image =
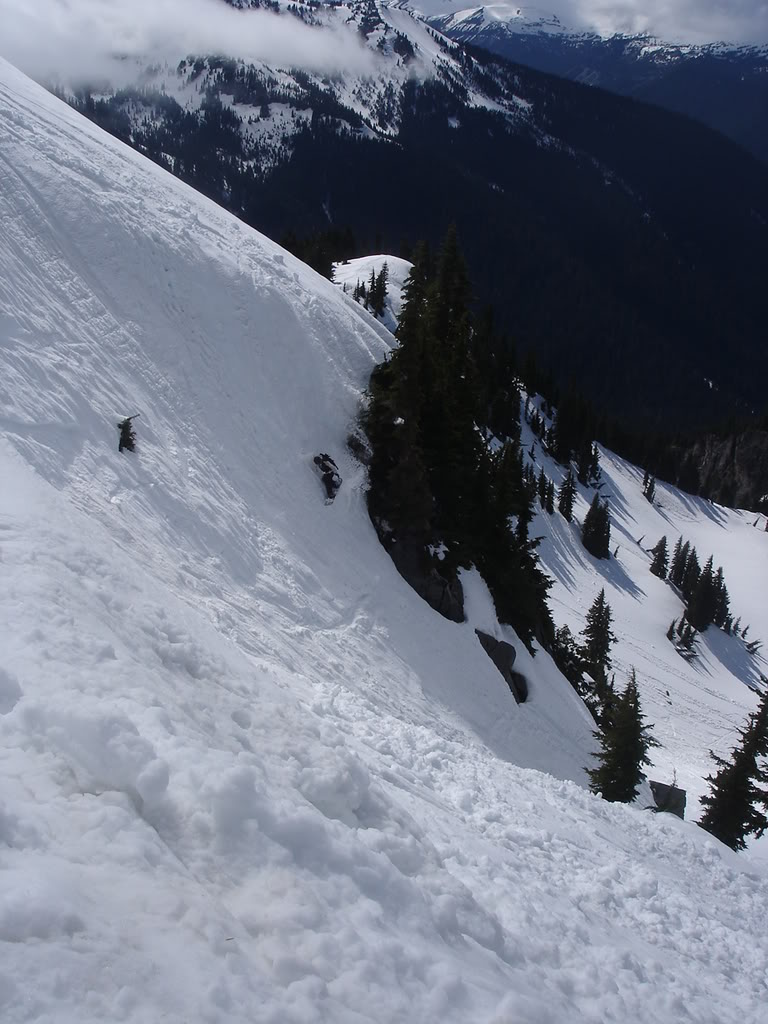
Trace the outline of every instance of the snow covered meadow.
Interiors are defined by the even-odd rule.
[[[346,452],[345,441],[371,368],[393,342],[389,332],[339,289],[85,120],[0,61],[0,1013],[8,1022],[248,1022],[568,1024],[609,1021],[759,1024],[768,997],[768,874],[760,857],[733,854],[687,821],[603,802],[585,790],[592,721],[546,654],[531,659],[496,618],[482,580],[466,574],[469,622],[457,626],[435,615],[404,583],[381,548],[366,515],[363,471]],[[726,750],[755,696],[733,673],[739,652],[713,642],[698,666],[682,664],[664,637],[675,597],[649,573],[642,545],[680,531],[723,564],[734,607],[768,639],[761,583],[766,578],[768,538],[745,519],[659,487],[660,509],[642,499],[636,471],[604,452],[604,475],[615,496],[619,558],[606,569],[572,543],[563,520],[539,518],[556,619],[578,631],[595,590],[604,584],[617,618],[616,669],[636,665],[646,707],[662,741],[658,769],[699,793],[709,744]],[[516,643],[532,696],[519,708],[473,635],[475,625]],[[325,450],[338,460],[345,485],[328,508],[310,459]],[[116,420],[137,411],[138,453],[118,455]]]

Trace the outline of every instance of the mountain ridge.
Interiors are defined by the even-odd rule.
[[[645,34],[600,34],[590,31],[574,31],[546,20],[530,22],[514,14],[519,9],[502,4],[441,14],[439,1],[426,20],[452,39],[480,46],[507,59],[592,86],[597,86],[696,118],[737,142],[764,161],[768,161],[768,148],[762,128],[768,118],[768,44],[674,43]]]

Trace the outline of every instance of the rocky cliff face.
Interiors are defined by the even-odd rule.
[[[692,446],[689,457],[698,470],[701,483],[700,492],[720,503],[739,508],[747,508],[768,513],[768,429],[753,428],[723,437],[709,434]]]

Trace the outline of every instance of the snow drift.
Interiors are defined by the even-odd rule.
[[[592,729],[583,707],[543,652],[531,661],[510,631],[498,626],[484,584],[472,573],[465,578],[470,621],[458,627],[439,618],[408,589],[379,545],[366,515],[362,471],[345,453],[345,439],[373,363],[386,355],[392,337],[348,297],[268,241],[86,122],[6,64],[0,63],[0,567],[0,771],[0,1006],[7,1021],[420,1022],[684,1021],[757,1023],[765,997],[767,879],[758,863],[737,858],[687,822],[602,803],[583,789]],[[474,625],[514,642],[532,693],[519,709],[473,635]],[[345,483],[333,506],[325,507],[310,458],[321,449],[336,457]],[[116,421],[137,411],[138,453],[118,455]]]

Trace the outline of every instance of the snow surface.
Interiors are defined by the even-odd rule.
[[[390,349],[391,336],[337,287],[104,133],[0,61],[0,624],[0,1011],[8,1022],[255,1022],[567,1024],[609,1021],[759,1024],[768,994],[768,878],[761,862],[733,854],[688,822],[600,801],[584,788],[592,728],[584,709],[545,653],[531,660],[509,629],[497,625],[487,590],[475,573],[465,574],[469,622],[458,626],[436,616],[402,581],[376,539],[365,510],[363,470],[346,454],[345,439],[371,368]],[[476,624],[515,643],[532,698],[519,708],[472,633]],[[345,484],[327,508],[310,457],[321,449],[337,458]],[[117,418],[140,411],[137,454],[117,454]],[[757,558],[758,533],[744,530],[744,557]],[[688,533],[709,528],[693,503]],[[632,471],[616,462],[616,485]]]
[[[399,257],[384,255],[375,255],[347,260],[333,265],[333,281],[351,296],[359,283],[368,286],[372,273],[379,275],[386,263],[388,275],[388,282],[384,313],[380,319],[390,332],[394,332],[398,321],[402,299],[402,290],[412,267],[411,263]]]

